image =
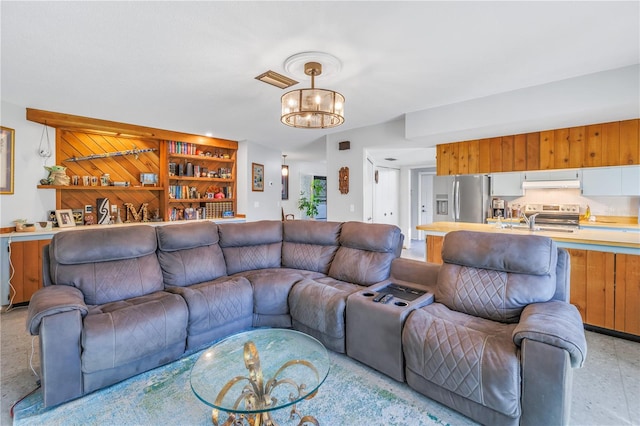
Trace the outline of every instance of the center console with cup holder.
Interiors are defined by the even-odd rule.
[[[399,381],[405,381],[403,349],[402,351],[402,328],[407,317],[413,310],[432,303],[435,295],[417,286],[395,283],[386,283],[364,289],[349,296],[347,300],[346,313],[346,351],[349,356]]]

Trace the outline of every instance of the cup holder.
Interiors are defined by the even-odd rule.
[[[408,303],[401,301],[397,301],[393,304],[397,305],[395,306],[404,307],[408,305]]]
[[[374,293],[370,292],[366,292],[361,294],[366,297],[370,297],[374,296]]]

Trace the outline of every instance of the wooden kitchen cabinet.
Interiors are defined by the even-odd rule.
[[[614,330],[635,335],[640,335],[640,256],[627,254],[616,254],[615,320]]]
[[[585,324],[635,335],[640,335],[640,256],[634,255],[575,249],[568,249],[571,259],[571,289],[570,302],[577,307]]]
[[[471,160],[472,154],[470,142],[451,142],[437,146],[437,174],[442,175],[543,170],[591,167],[640,165],[640,118],[622,121],[593,124],[568,128],[546,130],[517,135],[507,135],[474,141],[478,143],[477,166]]]
[[[444,238],[443,236],[438,236],[426,235],[426,261],[432,263],[442,264],[442,258],[441,254]]]
[[[10,244],[10,274],[13,272],[10,282],[12,287],[9,294],[10,302],[14,304],[29,302],[31,297],[38,289],[42,287],[42,250],[45,245],[49,244],[50,239],[43,240],[15,241]]]

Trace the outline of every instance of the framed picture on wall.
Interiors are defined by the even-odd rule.
[[[14,194],[14,161],[15,131],[12,129],[4,127],[0,127],[0,194]]]
[[[264,165],[256,163],[252,163],[252,191],[264,191]]]

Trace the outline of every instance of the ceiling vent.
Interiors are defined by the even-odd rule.
[[[396,158],[388,157],[386,158],[384,158],[384,160],[389,161],[397,161],[397,159]]]
[[[282,75],[270,70],[254,78],[255,79],[277,87],[281,89],[285,89],[299,83],[299,82],[283,75]]]

